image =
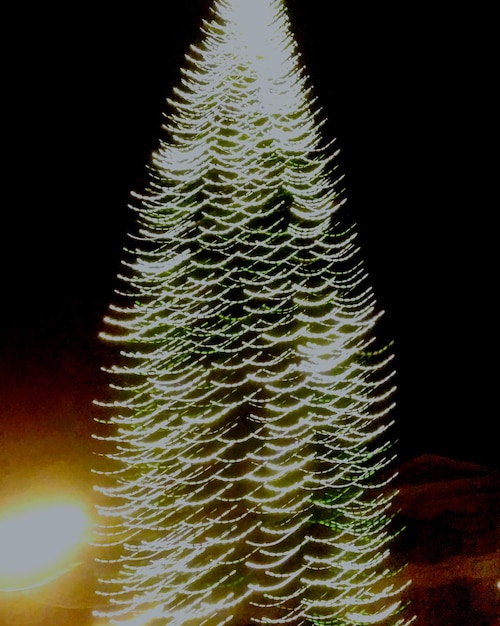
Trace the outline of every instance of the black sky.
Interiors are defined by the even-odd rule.
[[[356,221],[364,256],[380,306],[387,312],[380,332],[395,341],[398,386],[396,418],[403,457],[428,452],[499,466],[496,388],[496,284],[492,240],[498,196],[489,194],[494,123],[494,55],[488,27],[493,17],[463,6],[448,13],[430,3],[385,7],[314,0],[295,0],[287,2],[306,66],[327,123],[324,128],[327,140],[336,137],[352,218]],[[35,7],[5,19],[12,41],[4,61],[3,91],[4,115],[3,168],[2,323],[0,331],[0,397],[4,492],[33,480],[33,468],[60,481],[65,472],[83,482],[93,415],[92,401],[106,382],[99,368],[107,352],[96,336],[110,298],[130,217],[127,207],[130,189],[140,190],[150,152],[157,146],[165,99],[177,81],[187,46],[197,38],[200,17],[207,13],[207,0],[172,0],[162,3],[145,2],[117,10],[84,4],[70,9]]]

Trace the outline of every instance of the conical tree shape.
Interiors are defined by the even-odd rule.
[[[199,44],[191,47],[181,83],[170,103],[173,112],[165,126],[166,139],[152,158],[149,188],[134,201],[138,227],[124,265],[123,289],[108,313],[106,339],[120,346],[120,359],[110,368],[112,380],[106,434],[97,436],[104,442],[106,465],[96,470],[101,494],[102,578],[99,591],[105,607],[96,614],[115,623],[146,625],[343,624],[409,624],[400,611],[401,584],[387,566],[391,497],[380,477],[388,462],[386,433],[392,393],[390,354],[376,347],[374,331],[379,315],[351,230],[340,225],[341,202],[332,177],[331,150],[322,143],[314,104],[281,0],[218,0]]]

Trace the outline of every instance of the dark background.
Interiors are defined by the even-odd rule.
[[[498,193],[489,190],[497,160],[494,43],[488,30],[493,17],[462,3],[450,11],[421,3],[385,6],[303,0],[288,0],[289,12],[305,63],[325,118],[325,139],[337,138],[339,170],[344,173],[348,204],[380,307],[387,311],[379,333],[395,342],[398,392],[395,415],[401,459],[431,453],[500,467],[498,440],[497,328],[496,225]],[[108,8],[87,4],[53,8],[43,5],[13,10],[3,23],[10,40],[3,57],[3,155],[1,276],[2,320],[0,331],[0,415],[1,493],[8,498],[42,480],[56,487],[87,484],[94,410],[92,400],[100,395],[106,380],[100,369],[107,350],[96,337],[112,291],[131,217],[127,208],[130,190],[141,190],[147,159],[159,140],[165,100],[178,80],[187,46],[197,39],[200,17],[207,14],[208,0],[169,0]]]

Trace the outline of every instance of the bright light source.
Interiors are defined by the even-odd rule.
[[[83,545],[90,530],[90,521],[83,504],[67,499],[54,499],[25,504],[5,513],[0,520],[0,591],[19,590],[42,585],[58,577],[65,571],[73,566],[72,561],[79,547]]]

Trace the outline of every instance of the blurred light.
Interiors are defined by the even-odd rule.
[[[15,591],[40,586],[53,580],[76,565],[73,561],[78,551],[86,541],[90,533],[90,520],[83,504],[69,499],[53,498],[51,500],[39,501],[24,504],[3,514],[0,518],[0,591]]]
[[[121,621],[120,624],[122,626],[148,626],[154,619],[162,617],[163,610],[163,606],[158,606],[140,615],[125,621]],[[110,626],[109,620],[100,621],[100,620],[93,623],[92,626]],[[186,623],[186,618],[181,622],[177,622],[179,621],[171,622],[177,624],[182,623]]]
[[[127,621],[123,623],[123,626],[146,626],[153,619],[162,617],[162,606],[158,606],[147,612],[137,617]]]

